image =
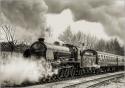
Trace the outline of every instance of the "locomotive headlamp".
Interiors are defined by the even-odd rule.
[[[39,38],[38,40],[42,42],[44,42],[44,38]]]

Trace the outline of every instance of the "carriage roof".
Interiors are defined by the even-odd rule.
[[[114,54],[110,53],[97,51],[98,53],[98,55],[103,55],[107,56],[116,57],[124,58],[124,56]]]

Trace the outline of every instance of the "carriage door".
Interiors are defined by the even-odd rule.
[[[96,55],[96,54],[90,51],[85,51],[82,56],[81,59],[81,68],[86,67],[94,67],[96,64],[96,58],[97,60]]]

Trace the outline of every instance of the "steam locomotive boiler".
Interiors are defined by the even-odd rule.
[[[50,62],[53,68],[54,69],[58,69],[58,74],[55,76],[58,78],[65,78],[69,77],[82,76],[86,74],[91,74],[95,73],[96,74],[102,72],[116,71],[117,68],[121,68],[123,71],[124,66],[122,62],[120,61],[124,61],[124,60],[123,56],[120,56],[112,54],[101,52],[96,51],[91,49],[87,49],[82,51],[77,48],[77,47],[73,45],[67,44],[60,45],[59,43],[53,44],[45,43],[43,38],[40,38],[40,39],[32,44],[29,49],[25,50],[24,55],[24,57],[28,57],[35,56],[37,60],[38,59],[42,59],[40,58],[42,57],[47,60],[46,61]]]
[[[39,41],[34,42],[30,47],[29,49],[25,50],[24,54],[24,58],[25,57],[35,56],[37,59],[41,59],[39,58],[44,57],[47,61],[51,62],[51,64],[53,68],[54,69],[58,69],[58,75],[56,76],[61,77],[70,77],[83,75],[85,73],[90,72],[90,70],[94,70],[98,67],[100,67],[96,64],[98,64],[98,61],[97,52],[93,50],[88,50],[90,49],[82,51],[81,51],[75,46],[70,44],[66,44],[60,45],[58,43],[56,44],[51,44],[45,43],[43,38],[40,38]]]

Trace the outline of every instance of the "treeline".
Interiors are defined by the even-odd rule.
[[[102,40],[104,39],[99,40],[95,48],[96,50],[106,52],[120,55],[124,55],[124,46],[120,46],[119,42],[118,42],[117,38],[113,39],[112,39],[108,41]]]
[[[96,37],[89,34],[85,34],[81,32],[80,31],[74,34],[72,32],[70,28],[71,27],[67,27],[67,28],[59,37],[59,39],[65,43],[72,44],[80,48],[82,48],[83,43],[84,43],[84,47],[88,49],[93,49],[99,51],[110,53],[116,54],[119,55],[124,55],[124,46],[121,46],[118,41],[117,38],[109,40],[110,41],[106,41],[102,39],[100,39],[100,40],[96,38]]]
[[[12,44],[14,43],[10,41],[8,42],[0,42],[0,51],[14,52],[18,52],[23,53],[26,49],[30,47],[30,46],[24,43],[16,44]]]

